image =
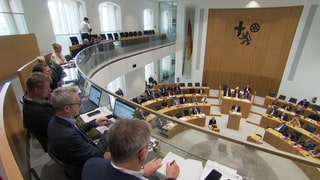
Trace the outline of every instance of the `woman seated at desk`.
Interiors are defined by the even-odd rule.
[[[299,115],[295,115],[292,120],[291,119],[288,123],[288,125],[295,127],[295,126],[300,127],[301,127],[300,120],[300,116]]]
[[[310,153],[312,157],[316,158],[320,158],[320,147],[315,147],[314,149],[309,151],[309,153]]]
[[[213,117],[209,120],[209,124],[208,125],[210,129],[218,128],[217,127],[217,123],[215,118]]]

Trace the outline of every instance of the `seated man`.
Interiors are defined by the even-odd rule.
[[[278,116],[281,121],[287,121],[288,119],[288,114],[284,112],[278,114],[280,115]]]
[[[276,130],[286,136],[287,135],[286,132],[287,132],[289,128],[286,126],[285,122],[282,122],[276,126],[275,129]]]
[[[227,86],[227,88],[223,90],[223,96],[225,96],[230,97],[231,95],[231,91]]]
[[[292,107],[292,104],[290,103],[283,105],[282,108],[287,111],[291,111]]]
[[[237,104],[233,105],[231,110],[234,112],[240,112],[241,111],[241,107]]]
[[[274,105],[268,112],[267,114],[268,114],[272,116],[277,116],[278,114],[277,106]]]
[[[272,102],[271,105],[272,106],[280,107],[279,106],[280,104],[278,99],[274,99],[276,100]]]
[[[98,144],[91,140],[89,136],[86,133],[87,131],[100,125],[104,125],[108,124],[108,119],[104,117],[100,117],[82,125],[78,126],[74,117],[78,116],[81,106],[81,101],[79,96],[77,92],[77,88],[73,86],[68,86],[66,87],[58,88],[53,91],[51,99],[52,105],[56,109],[56,114],[51,120],[48,126],[48,146],[51,150],[54,155],[61,161],[65,163],[71,164],[75,166],[82,167],[86,160],[92,157],[103,157],[104,154],[107,148],[107,143],[105,139],[107,132],[105,131],[102,136]]]
[[[308,151],[313,149],[317,146],[313,143],[312,143],[311,139],[306,139],[304,140],[300,140],[294,143],[296,144],[293,145],[299,145],[304,149]]]
[[[313,110],[311,114],[308,116],[309,118],[314,120],[319,121],[320,117],[318,113],[318,111],[314,110]]]
[[[114,123],[110,128],[107,139],[111,155],[111,161],[103,158],[91,158],[85,163],[82,174],[82,179],[85,180],[93,179],[97,180],[104,179],[118,179],[133,180],[144,179],[153,175],[156,171],[156,170],[162,166],[162,159],[154,159],[145,164],[148,154],[150,146],[150,142],[151,128],[149,124],[143,121],[134,119],[132,120],[120,120]],[[180,171],[176,162],[165,164],[166,168],[166,180],[172,180],[176,179]]]
[[[187,99],[185,95],[183,93],[183,96],[179,98],[180,100],[180,104],[184,104],[187,103]]]
[[[51,90],[57,89],[56,88],[60,85],[62,85],[62,79],[64,75],[63,74],[63,70],[59,65],[59,68],[57,69],[52,68],[57,65],[52,65],[51,69],[46,63],[42,62],[40,62],[33,67],[32,72],[41,72],[46,74],[50,76],[51,77],[51,81],[50,86]]]
[[[50,96],[50,90],[51,92],[50,86],[51,78],[46,74],[39,72],[35,72],[30,75],[26,80],[27,94],[23,98],[23,116],[24,126],[38,139],[42,146],[45,152],[47,151],[47,141],[48,143],[47,128],[49,123],[51,119],[55,114],[55,109],[51,105],[48,99]]]
[[[304,108],[308,108],[309,104],[309,102],[305,99],[302,100],[297,104],[300,105]]]

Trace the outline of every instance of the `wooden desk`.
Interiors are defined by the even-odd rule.
[[[265,132],[263,139],[266,142],[278,149],[281,150],[298,155],[304,156],[305,157],[309,159],[316,160],[320,160],[309,155],[309,153],[303,150],[299,151],[293,147],[294,142],[291,141],[287,141],[283,139],[283,135],[275,130],[270,128],[268,128]],[[305,172],[305,173],[310,179],[314,180],[319,179],[320,175],[320,168],[313,167],[302,163],[295,162],[300,169]]]
[[[302,135],[300,139],[305,139],[309,138],[310,139],[318,146],[320,146],[320,142],[319,139],[318,139],[310,134],[313,134],[308,131],[300,127],[294,126],[296,127],[290,126],[288,122],[286,124],[291,132],[295,130],[296,131],[300,132]]]
[[[188,127],[179,124],[173,123],[168,123],[168,124],[163,126],[162,129],[163,131],[160,133],[165,136],[169,139],[176,135],[177,134],[183,131],[188,129]],[[181,118],[180,119],[180,120],[193,124],[200,126],[204,126],[206,118],[205,116],[199,117],[201,116],[185,116]]]
[[[142,107],[143,106],[150,108],[154,110],[156,110],[157,105],[158,106],[162,106],[163,97],[159,98],[154,99],[156,100],[150,100],[142,103]],[[200,102],[202,98],[208,96],[205,94],[196,94],[197,102],[198,100],[199,104],[204,104]],[[168,105],[171,106],[172,104],[172,100],[173,102],[174,97],[170,97],[168,96],[166,97]],[[191,103],[192,95],[193,94],[185,94],[186,98],[188,103]],[[174,96],[178,98],[178,99],[184,95],[180,94]]]
[[[249,100],[237,98],[232,97],[228,97],[222,96],[221,99],[221,103],[220,110],[222,114],[228,114],[231,109],[233,105],[238,104],[240,105],[241,109],[241,113],[243,118],[246,118],[250,115],[249,114],[251,108],[251,104],[252,104]]]
[[[184,110],[188,110],[192,107],[194,107],[197,105],[194,103],[188,103],[186,104],[182,104],[178,106],[172,106],[158,110],[160,111],[157,112],[173,116],[175,116],[177,112],[184,112]],[[211,104],[207,103],[203,104],[204,103],[198,103],[198,107],[200,108],[201,112],[202,113],[206,114],[210,114],[210,110]]]
[[[202,89],[204,90],[204,94],[205,94],[209,95],[210,87],[206,86],[194,86],[188,87],[190,86],[181,87],[180,85],[181,92],[181,94],[184,90],[188,92],[186,93],[190,93],[190,89],[194,89],[195,93],[199,93],[199,90]],[[169,83],[167,84],[159,84],[154,86],[153,91],[157,91],[160,90],[160,89],[163,85],[166,89],[171,86],[173,89],[176,85],[176,83]]]
[[[266,108],[273,102],[277,99],[278,99],[279,105],[279,107],[281,107],[286,104],[287,104],[287,101],[273,97],[269,96],[265,96],[265,98],[264,105],[262,105]]]
[[[260,123],[259,125],[264,128],[266,129],[269,128],[275,128],[281,121],[280,122],[279,118],[266,114],[263,114],[261,117]]]
[[[228,120],[227,127],[228,128],[236,130],[240,129],[239,128],[240,122],[242,114],[240,113],[233,112],[229,112],[229,116]]]

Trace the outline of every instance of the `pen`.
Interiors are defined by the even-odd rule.
[[[174,160],[169,164],[171,165],[176,161]]]

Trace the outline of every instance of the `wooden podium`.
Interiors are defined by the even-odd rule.
[[[239,129],[240,121],[242,115],[241,113],[229,111],[229,116],[227,126],[227,128],[237,130]]]

